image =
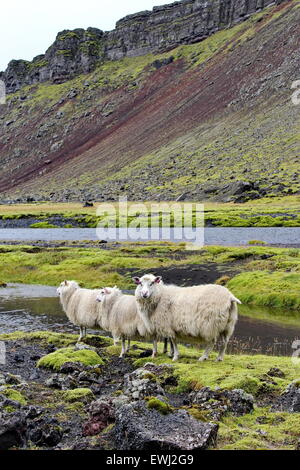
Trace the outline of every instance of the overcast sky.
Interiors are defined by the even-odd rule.
[[[48,1],[38,0],[16,0],[12,1],[1,1],[0,10],[0,71],[5,69],[10,59],[21,59],[30,60],[37,55],[44,53],[53,42],[58,32],[64,29],[85,28],[92,26],[107,31],[114,29],[116,21],[128,14],[144,10],[151,10],[153,6],[171,3],[175,1],[161,0],[53,0]]]

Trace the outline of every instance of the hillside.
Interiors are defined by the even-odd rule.
[[[198,200],[243,201],[269,195],[299,194],[300,149],[299,130],[300,108],[291,103],[291,83],[300,78],[300,0],[283,2],[259,1],[239,2],[235,0],[207,2],[195,0],[185,0],[127,17],[118,22],[114,31],[105,33],[95,28],[61,32],[46,53],[30,62],[12,61],[1,76],[10,92],[6,105],[0,106],[0,184],[1,200],[46,200],[63,201],[81,199],[112,200],[125,195],[130,199],[194,199]]]

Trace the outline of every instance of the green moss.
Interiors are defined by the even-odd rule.
[[[51,344],[55,345],[57,347],[68,346],[73,344],[77,342],[78,335],[45,331],[28,332],[16,331],[16,332],[5,334],[0,334],[0,340],[4,341],[8,341],[25,340],[29,342],[38,342],[44,345]],[[92,337],[87,336],[91,339]]]
[[[162,401],[155,397],[149,397],[147,400],[147,405],[148,409],[153,409],[164,415],[168,414],[172,412],[172,408],[166,403]]]
[[[206,386],[215,389],[218,387],[222,389],[233,389],[240,388],[249,393],[259,396],[270,393],[279,395],[292,381],[299,378],[299,369],[294,365],[289,357],[282,357],[259,355],[226,355],[223,362],[215,362],[216,353],[213,353],[211,359],[207,361],[199,363],[198,359],[202,352],[194,348],[188,348],[179,344],[180,357],[178,361],[174,362],[163,355],[151,360],[157,364],[161,364],[168,363],[174,365],[174,374],[177,378],[178,386],[172,387],[172,391],[178,393],[187,392],[193,390],[198,390]],[[275,384],[271,384],[265,378],[267,373],[272,367],[276,367],[283,371],[285,375],[284,379],[280,378],[274,378]],[[134,361],[135,367],[142,367],[148,360],[148,358],[139,358]]]
[[[18,391],[10,387],[7,387],[7,388],[1,391],[0,393],[7,397],[8,399],[19,402],[20,404],[25,405],[27,404],[27,401],[25,397]]]
[[[210,412],[206,410],[202,410],[197,407],[196,405],[190,408],[187,408],[188,413],[194,418],[200,421],[204,422],[211,421],[210,416]]]
[[[63,399],[70,403],[83,401],[85,402],[91,400],[95,398],[93,392],[88,388],[76,388],[78,389],[69,390],[63,393]]]
[[[60,349],[41,358],[37,363],[37,367],[51,368],[55,370],[59,370],[61,366],[67,362],[79,362],[84,365],[88,365],[92,366],[100,364],[104,364],[103,360],[95,351],[83,349],[84,350],[76,350],[72,347]]]
[[[279,271],[271,273],[267,271],[255,271],[253,272],[247,272],[239,274],[229,281],[228,286],[242,302],[249,304],[259,305],[271,307],[284,307],[290,309],[300,309],[300,273],[288,273]]]
[[[58,227],[54,225],[49,223],[50,222],[37,222],[39,223],[34,223],[30,225],[30,228],[58,228]]]
[[[218,439],[218,449],[231,450],[275,450],[273,449],[290,450],[294,450],[300,433],[300,422],[298,413],[274,412],[270,412],[268,408],[263,408],[257,407],[252,413],[239,417],[234,417],[228,416],[223,418],[219,428]],[[261,424],[261,417],[263,419]]]

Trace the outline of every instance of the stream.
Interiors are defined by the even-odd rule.
[[[61,308],[55,287],[35,285],[15,284],[8,284],[7,288],[0,288],[0,334],[16,331],[24,331],[49,330],[60,332],[77,333],[79,329],[70,323]],[[293,352],[292,345],[293,341],[300,340],[300,316],[298,312],[283,312],[288,318],[292,318],[294,323],[292,325],[266,320],[266,316],[270,315],[270,310],[259,307],[249,307],[241,305],[239,309],[240,313],[235,332],[228,346],[228,353],[270,354],[275,355],[291,356]]]

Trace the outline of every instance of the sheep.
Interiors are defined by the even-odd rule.
[[[134,277],[133,281],[137,284],[135,295],[137,302],[139,315],[143,320],[149,333],[164,337],[169,337],[173,343],[174,351],[174,362],[179,356],[177,345],[177,340],[189,343],[206,343],[205,353],[198,359],[202,361],[207,360],[218,338],[222,341],[217,360],[222,362],[228,342],[233,333],[238,316],[237,305],[241,303],[228,289],[222,286],[213,284],[184,287],[164,284],[161,277],[147,274],[140,278]]]
[[[143,321],[138,314],[136,301],[133,295],[124,294],[116,287],[113,288],[105,287],[99,293],[96,300],[102,304],[102,308],[99,321],[104,329],[111,332],[114,337],[120,337],[122,342],[122,348],[120,356],[122,358],[130,348],[130,339],[139,339],[147,337],[152,337],[153,343],[153,352],[152,357],[157,356],[157,339],[154,335],[149,335]],[[167,352],[167,340],[165,340],[164,347],[164,352]],[[128,340],[128,344],[126,348],[126,338]]]
[[[57,290],[62,307],[68,318],[73,324],[79,326],[80,330],[78,341],[79,342],[85,337],[87,328],[96,328],[101,327],[98,320],[101,307],[96,301],[98,290],[95,290],[80,288],[77,282],[64,280],[60,285]]]

